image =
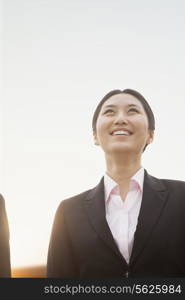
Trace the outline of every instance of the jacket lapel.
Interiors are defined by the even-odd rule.
[[[87,196],[84,201],[86,210],[91,224],[99,236],[116,255],[126,264],[125,260],[121,254],[115,242],[105,217],[106,213],[105,210],[104,189],[104,179],[102,178],[100,182]]]
[[[145,172],[143,191],[143,197],[140,211],[138,219],[138,222],[134,238],[134,242],[130,262],[130,264],[133,264],[142,250],[150,236],[150,235],[158,220],[167,201],[167,196],[168,192],[162,181],[158,179],[147,174],[146,169]]]

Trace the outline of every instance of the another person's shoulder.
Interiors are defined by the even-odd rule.
[[[4,197],[3,198],[2,194],[0,194],[0,205],[1,207],[4,206],[5,202]]]

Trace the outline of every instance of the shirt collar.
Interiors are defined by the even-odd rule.
[[[119,186],[118,185],[107,173],[105,173],[104,178],[104,189],[105,199],[106,203],[112,190]],[[141,192],[143,191],[144,175],[144,168],[142,167],[132,176],[131,180],[132,182],[136,182],[138,184],[141,191]]]

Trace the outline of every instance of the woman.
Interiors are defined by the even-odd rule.
[[[128,89],[123,91],[119,90],[112,91],[103,98],[97,107],[93,117],[93,132],[95,144],[101,147],[105,153],[106,171],[104,176],[96,187],[83,193],[66,200],[62,201],[56,213],[51,236],[48,254],[47,273],[49,277],[72,278],[100,278],[117,277],[165,276],[181,277],[185,276],[185,183],[179,181],[160,179],[150,176],[142,166],[141,161],[142,154],[147,146],[153,141],[155,122],[153,113],[149,105],[142,95],[136,91]]]

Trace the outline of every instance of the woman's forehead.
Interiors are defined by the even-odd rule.
[[[135,97],[129,94],[123,93],[115,95],[112,96],[103,103],[102,108],[108,106],[112,105],[115,106],[130,106],[132,104],[139,107],[143,108],[143,106],[141,102]]]

